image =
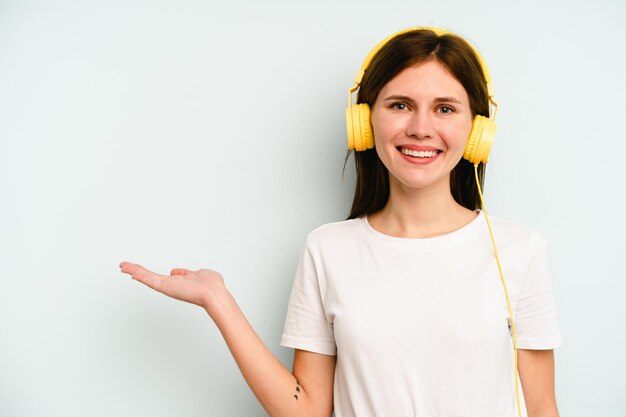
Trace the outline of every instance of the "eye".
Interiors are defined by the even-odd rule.
[[[394,110],[403,111],[407,110],[408,108],[409,107],[405,104],[407,103],[399,102],[395,102],[391,104],[388,107]]]
[[[443,114],[449,114],[454,112],[454,110],[452,107],[445,105],[444,106],[440,106],[438,109],[439,112]]]

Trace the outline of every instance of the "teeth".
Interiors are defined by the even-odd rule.
[[[404,148],[402,148],[401,151],[403,154],[415,157],[427,158],[431,158],[437,155],[438,151],[417,151]]]

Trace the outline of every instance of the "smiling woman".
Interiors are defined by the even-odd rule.
[[[384,40],[367,57],[349,94],[358,89],[357,106],[349,105],[347,112],[349,147],[354,148],[357,182],[352,209],[346,221],[324,225],[311,233],[296,276],[283,336],[283,345],[302,350],[293,365],[303,377],[324,368],[323,355],[337,355],[334,379],[325,382],[334,386],[334,408],[337,416],[515,416],[527,409],[529,417],[558,415],[554,392],[552,349],[562,344],[546,264],[546,242],[531,228],[493,218],[493,229],[482,207],[480,191],[495,125],[490,116],[490,102],[495,105],[489,74],[481,58],[464,39],[442,30],[421,28],[401,32]],[[520,373],[526,407],[519,401],[517,369]],[[500,256],[490,242],[493,232],[499,238]]]
[[[281,343],[295,350],[292,371],[283,366],[255,334],[218,272],[206,269],[194,271],[176,267],[167,275],[158,275],[136,264],[121,263],[121,271],[165,295],[202,306],[217,325],[252,391],[270,416],[336,417],[463,416],[521,417],[525,407],[529,417],[558,416],[554,392],[553,349],[562,343],[552,295],[545,240],[532,228],[497,219],[491,224],[482,208],[480,191],[495,125],[490,116],[490,103],[495,104],[489,75],[480,57],[464,39],[440,30],[414,28],[386,38],[367,58],[350,93],[359,90],[357,105],[348,107],[348,143],[356,149],[357,186],[349,219],[324,225],[309,233],[295,276]],[[519,400],[517,369],[522,382],[524,404]],[[491,244],[494,232],[498,239],[500,254]]]
[[[445,104],[444,100],[452,98],[458,103],[448,102],[457,106],[462,98],[466,97],[464,112],[471,113],[471,119],[478,115],[488,117],[490,96],[494,93],[489,91],[489,74],[480,57],[476,54],[471,46],[461,38],[450,33],[445,33],[440,36],[430,30],[402,32],[379,46],[366,58],[367,68],[363,75],[359,88],[357,102],[365,104],[375,110],[381,90],[404,70],[428,62],[439,66],[453,79],[452,83],[456,83],[457,97],[433,97],[433,104]],[[348,218],[356,218],[366,214],[371,214],[383,208],[389,197],[388,171],[374,149],[369,149],[354,154],[357,176],[357,185],[351,212]],[[452,196],[457,203],[471,210],[481,208],[477,185],[474,181],[472,164],[465,160],[461,160],[450,173]],[[479,163],[478,174],[481,186],[483,185],[485,165]],[[426,83],[419,84],[413,83],[419,89],[430,85]],[[459,84],[463,91],[458,93]]]

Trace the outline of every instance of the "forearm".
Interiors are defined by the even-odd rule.
[[[278,360],[259,338],[229,292],[225,291],[214,298],[210,309],[206,309],[222,334],[244,378],[263,407],[271,417],[303,417],[312,415],[314,406],[307,396],[304,387],[298,386],[295,376],[284,366]]]

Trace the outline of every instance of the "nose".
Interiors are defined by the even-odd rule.
[[[428,111],[422,110],[417,110],[413,112],[410,118],[407,119],[406,132],[407,136],[413,137],[419,139],[429,138],[433,136],[434,128],[432,116]]]

